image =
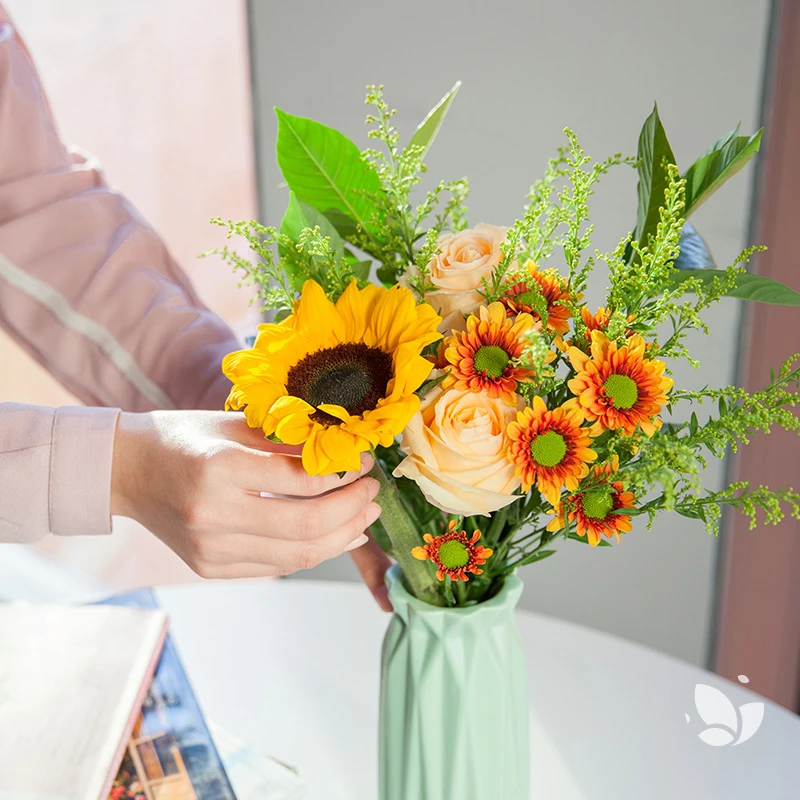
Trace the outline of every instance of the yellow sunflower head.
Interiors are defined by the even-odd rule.
[[[572,293],[568,291],[567,282],[555,269],[540,270],[537,264],[530,260],[525,264],[523,276],[517,276],[509,283],[500,299],[510,317],[523,313],[530,314],[541,329],[541,320],[533,307],[540,292],[547,302],[547,329],[558,334],[567,334],[569,327],[570,311],[566,304],[573,299]],[[539,291],[533,288],[535,284]]]
[[[616,536],[618,542],[621,533],[629,532],[632,528],[630,517],[624,514],[620,514],[618,510],[633,508],[635,504],[635,497],[632,492],[626,491],[622,482],[612,480],[612,476],[619,469],[618,457],[614,456],[612,461],[600,467],[594,466],[590,475],[591,485],[585,492],[568,497],[564,503],[556,503],[549,512],[556,515],[547,526],[547,531],[557,531],[565,528],[565,512],[570,523],[575,523],[575,530],[580,537],[586,536],[589,544],[594,547],[598,545],[602,534],[608,538]]]
[[[621,348],[601,331],[595,330],[592,335],[590,356],[575,347],[569,348],[568,357],[577,374],[567,384],[577,398],[588,420],[594,422],[593,433],[597,436],[605,430],[621,430],[630,436],[638,426],[650,437],[662,424],[658,416],[667,401],[667,393],[673,385],[672,379],[664,376],[665,363],[645,358],[646,346],[642,336],[631,336]]]
[[[533,406],[525,409],[517,414],[517,420],[508,426],[507,433],[509,440],[508,458],[516,467],[516,476],[521,479],[524,492],[536,483],[538,489],[551,504],[556,504],[563,486],[572,491],[577,489],[580,481],[589,473],[588,463],[595,461],[598,455],[588,446],[591,442],[589,429],[582,427],[584,415],[574,400],[552,410],[548,410],[543,400],[538,396],[533,399]]]
[[[288,444],[303,445],[303,467],[312,475],[359,469],[361,453],[378,445],[389,446],[419,408],[419,398],[414,393],[426,379],[434,365],[419,354],[425,346],[441,338],[436,328],[441,320],[430,305],[417,305],[410,291],[397,285],[389,290],[372,285],[360,290],[354,280],[334,305],[315,281],[307,281],[291,316],[279,324],[262,324],[253,348],[232,353],[223,360],[223,371],[233,384],[225,409],[243,410],[249,425]]]

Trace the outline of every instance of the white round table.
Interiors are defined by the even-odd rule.
[[[764,698],[712,674],[612,636],[528,612],[518,612],[528,658],[532,761],[532,798],[546,800],[795,800],[800,796],[800,718],[766,701],[762,725],[751,738],[736,745],[714,747],[697,736],[706,727],[695,707],[695,686],[702,683],[723,691],[736,707]],[[373,800],[377,795],[377,729],[380,645],[388,620],[361,585],[303,581],[243,581],[158,589],[159,600],[170,615],[173,635],[206,715],[257,749],[295,766],[309,785],[309,800]]]

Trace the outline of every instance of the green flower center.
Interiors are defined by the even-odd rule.
[[[446,542],[441,545],[438,551],[439,560],[443,566],[449,569],[457,569],[468,564],[470,557],[469,551],[463,542],[454,539]]]
[[[482,373],[491,378],[498,378],[502,376],[504,371],[510,360],[508,353],[500,347],[493,345],[487,345],[480,348],[476,353],[473,360],[475,370]]]
[[[638,400],[638,390],[636,382],[628,376],[619,374],[612,374],[606,380],[603,385],[606,393],[615,408],[626,410],[632,408]]]
[[[536,436],[531,445],[531,454],[534,461],[538,464],[545,467],[553,467],[562,462],[567,450],[567,446],[564,437],[555,431],[552,430]]]
[[[531,307],[539,301],[542,296],[541,293],[533,291],[525,291],[512,298],[518,305],[523,305]]]
[[[599,488],[585,493],[582,497],[581,501],[584,514],[589,518],[594,519],[604,519],[613,509],[613,493],[607,488]]]
[[[289,395],[301,398],[313,406],[328,404],[341,406],[354,416],[375,408],[379,400],[385,396],[388,382],[393,378],[392,357],[379,349],[370,347],[362,343],[348,343],[317,351],[308,355],[289,370],[286,386]],[[340,420],[322,411],[316,411],[310,418],[326,426],[341,424]]]

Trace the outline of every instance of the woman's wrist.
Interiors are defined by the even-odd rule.
[[[122,412],[119,416],[115,436],[113,450],[111,485],[111,515],[135,518],[135,506],[134,501],[137,495],[137,475],[141,465],[141,447],[148,428],[148,414],[142,414]]]

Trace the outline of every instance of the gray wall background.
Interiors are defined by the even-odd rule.
[[[367,146],[363,90],[367,83],[384,83],[388,102],[400,110],[394,119],[406,141],[426,113],[458,79],[464,84],[428,157],[430,182],[468,175],[471,181],[470,223],[512,224],[521,212],[526,191],[562,142],[564,125],[576,130],[586,151],[599,160],[617,151],[635,155],[638,131],[656,99],[681,170],[739,121],[747,134],[757,127],[769,10],[768,0],[674,0],[668,4],[627,0],[552,2],[517,0],[383,3],[351,0],[285,3],[249,0],[261,209],[268,224],[279,224],[288,198],[274,159],[275,125],[272,106],[319,120],[344,132],[360,146]],[[713,605],[717,541],[698,523],[668,514],[649,532],[642,523],[615,548],[595,549],[568,543],[557,556],[525,569],[524,607],[614,633],[700,665],[707,660]],[[745,243],[752,178],[752,165],[693,217],[720,265],[729,263]],[[740,310],[734,301],[725,301],[707,316],[713,333],[695,342],[702,369],[678,368],[674,377],[684,385],[723,385],[733,381]],[[601,182],[591,210],[596,229],[594,246],[607,252],[635,221],[636,175],[622,166]],[[314,578],[358,579],[346,555],[305,575]],[[714,464],[704,475],[705,486],[717,489],[723,477],[723,464]],[[587,298],[593,308],[603,300],[604,276],[598,275]]]

